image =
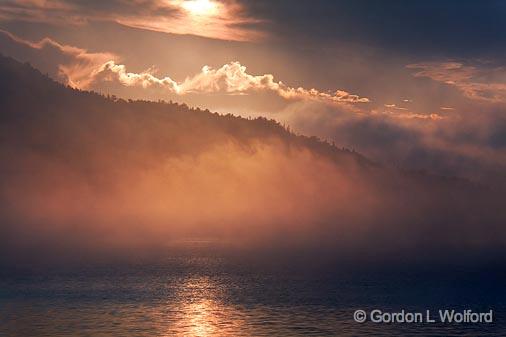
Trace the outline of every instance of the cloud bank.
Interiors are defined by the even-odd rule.
[[[494,187],[506,187],[506,120],[503,110],[486,110],[476,115],[473,107],[463,111],[446,110],[441,114],[415,114],[391,113],[381,110],[365,113],[353,113],[342,107],[318,104],[317,102],[297,102],[287,107],[277,116],[278,120],[288,123],[295,130],[303,134],[316,134],[341,146],[354,149],[374,160],[390,166],[426,171],[444,175],[462,177]]]
[[[92,74],[98,81],[117,81],[126,86],[139,86],[144,88],[157,87],[165,89],[172,93],[180,95],[191,93],[221,93],[235,95],[247,94],[253,91],[271,91],[288,100],[313,100],[332,103],[368,103],[370,99],[339,90],[332,93],[318,91],[314,89],[296,88],[290,87],[281,82],[275,81],[272,74],[252,75],[248,73],[246,67],[237,62],[231,62],[217,69],[206,66],[202,68],[201,72],[191,77],[187,77],[183,82],[177,83],[169,77],[158,78],[148,71],[141,73],[132,73],[127,71],[125,66],[109,61],[98,70]]]
[[[271,92],[286,100],[311,100],[332,103],[368,103],[369,99],[341,90],[337,90],[333,92],[322,92],[316,89],[296,88],[288,86],[280,81],[275,81],[273,74],[253,75],[248,73],[246,67],[236,61],[228,63],[217,69],[212,68],[206,65],[202,68],[200,73],[189,77],[179,83],[168,77],[159,78],[154,75],[154,71],[150,69],[140,73],[129,72],[125,65],[117,63],[118,56],[108,53],[92,53],[80,48],[60,44],[48,38],[35,42],[27,41],[1,29],[0,32],[15,43],[20,44],[32,49],[40,50],[46,48],[50,48],[67,58],[66,64],[57,64],[59,78],[63,75],[65,83],[74,87],[82,89],[87,89],[104,82],[115,82],[127,87],[153,88],[162,89],[168,94],[185,95],[191,93],[209,94],[218,93],[232,95],[241,95],[256,92]]]

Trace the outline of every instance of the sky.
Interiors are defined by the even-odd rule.
[[[31,64],[53,78],[70,86],[125,98],[175,101],[216,111],[249,117],[262,116],[279,120],[298,133],[317,136],[343,147],[354,149],[374,160],[389,165],[467,178],[489,184],[506,184],[506,9],[504,1],[375,1],[201,0],[90,0],[2,0],[0,4],[0,53]]]

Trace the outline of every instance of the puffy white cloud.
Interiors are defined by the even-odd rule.
[[[125,65],[117,64],[114,61],[110,60],[99,67],[97,70],[90,74],[90,80],[97,81],[117,81],[123,85],[128,86],[139,86],[143,88],[147,88],[155,86],[166,89],[172,93],[179,93],[179,85],[169,77],[161,78],[161,79],[154,76],[148,71],[140,73],[132,73],[127,71]]]
[[[103,65],[99,71],[93,74],[100,80],[116,80],[125,86],[159,87],[167,89],[171,93],[182,95],[190,93],[219,93],[235,95],[246,94],[257,91],[271,91],[288,100],[311,100],[332,103],[369,103],[369,98],[351,94],[343,90],[338,90],[332,93],[319,91],[315,89],[296,88],[290,87],[281,82],[275,81],[272,74],[256,75],[249,74],[246,67],[238,62],[230,62],[217,69],[205,65],[198,74],[191,77],[187,77],[183,82],[177,83],[169,77],[158,78],[149,71],[138,73],[127,72],[125,66],[116,64],[112,60]]]

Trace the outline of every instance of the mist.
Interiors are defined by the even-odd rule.
[[[267,258],[280,255],[307,254],[319,260],[362,259],[371,261],[395,259],[403,261],[480,258],[492,257],[504,249],[505,237],[504,224],[505,216],[499,191],[477,185],[464,180],[383,167],[352,151],[338,148],[316,138],[295,135],[278,123],[264,118],[247,119],[190,108],[184,105],[122,100],[67,88],[39,74],[29,66],[3,59],[3,72],[10,85],[2,88],[2,138],[0,153],[3,166],[0,178],[2,257],[6,264],[82,259],[91,261],[122,257],[128,258],[170,252],[175,243],[198,239],[225,243],[230,249]],[[30,88],[33,98],[28,101],[17,91],[18,87]]]

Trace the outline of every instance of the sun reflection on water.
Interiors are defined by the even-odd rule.
[[[189,305],[185,308],[185,316],[188,323],[189,331],[190,335],[195,336],[201,336],[201,337],[214,335],[217,333],[216,328],[217,323],[216,320],[217,316],[213,315],[213,312],[215,304],[212,301],[206,300],[197,303],[193,303]]]
[[[217,281],[207,276],[191,277],[183,281],[178,288],[177,293],[176,315],[173,327],[163,336],[174,336],[172,335],[187,336],[205,337],[212,336],[237,336],[237,331],[243,331],[244,323],[240,316],[239,311],[232,306],[224,303],[223,298],[224,298],[223,289]],[[169,304],[173,306],[174,302]],[[231,333],[235,330],[235,334]]]

